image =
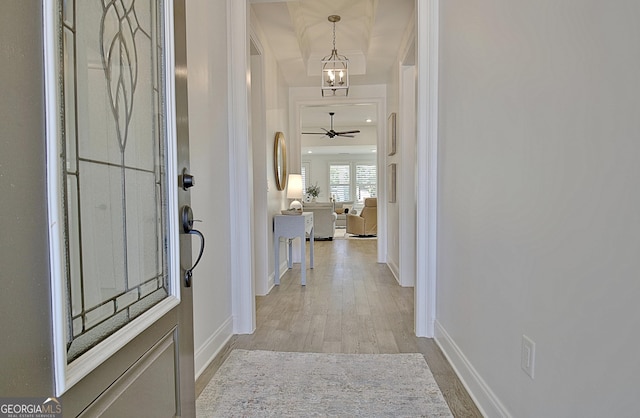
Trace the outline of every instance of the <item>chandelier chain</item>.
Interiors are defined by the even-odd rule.
[[[333,50],[336,50],[336,25],[334,21],[333,24]]]

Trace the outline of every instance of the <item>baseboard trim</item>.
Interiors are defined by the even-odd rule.
[[[399,277],[399,267],[388,257],[387,256],[387,261],[386,263],[395,279],[400,286],[401,284]]]
[[[233,320],[230,316],[205,342],[202,346],[195,351],[195,361],[196,379],[200,376],[217,355],[226,345],[233,335]]]
[[[475,369],[442,325],[436,319],[435,324],[435,342],[440,348],[469,394],[484,417],[498,417],[511,418],[511,415]]]
[[[280,280],[286,274],[289,269],[287,260],[284,260],[280,265]],[[275,277],[275,274],[274,275]]]

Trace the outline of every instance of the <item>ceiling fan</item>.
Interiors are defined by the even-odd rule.
[[[332,139],[337,136],[344,137],[354,138],[354,134],[360,133],[360,130],[343,131],[339,132],[335,131],[333,125],[333,117],[336,112],[329,112],[330,118],[330,130],[326,130],[325,128],[320,128],[326,131],[321,133],[319,132],[302,132],[302,134],[311,135],[325,135]]]

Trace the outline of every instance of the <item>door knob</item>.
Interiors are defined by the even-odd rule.
[[[192,279],[192,275],[193,271],[200,261],[202,257],[204,249],[205,244],[205,240],[204,236],[200,231],[193,229],[193,224],[194,222],[192,208],[188,205],[184,205],[181,210],[181,220],[183,232],[187,234],[190,234],[199,236],[201,240],[201,244],[199,254],[194,264],[190,268],[185,271],[185,287],[191,287]]]

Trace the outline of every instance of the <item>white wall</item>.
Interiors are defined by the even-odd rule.
[[[281,71],[274,57],[271,46],[267,42],[259,22],[254,14],[250,13],[252,36],[262,49],[262,66],[264,77],[264,99],[263,120],[265,124],[263,130],[263,145],[259,144],[259,139],[254,142],[254,146],[266,146],[265,155],[267,161],[255,162],[253,167],[263,171],[266,166],[266,171],[262,173],[261,185],[266,188],[266,207],[255,206],[254,211],[255,216],[267,216],[267,248],[268,276],[262,276],[256,277],[255,289],[257,295],[266,295],[274,285],[274,273],[275,271],[272,222],[273,216],[280,213],[281,209],[288,208],[285,191],[278,191],[276,186],[274,166],[274,141],[276,132],[280,131],[284,133],[287,145],[288,172],[300,173],[300,168],[293,165],[290,151],[292,139],[289,133],[289,95],[288,88]],[[286,253],[283,241],[280,248],[281,264],[286,262]],[[286,270],[280,267],[280,271],[283,275]]]
[[[232,334],[232,324],[229,237],[229,184],[227,89],[226,15],[225,2],[210,2],[206,0],[190,0],[187,4],[188,81],[191,170],[196,180],[196,186],[191,189],[192,203],[195,218],[203,221],[196,226],[206,236],[206,247],[202,261],[193,273],[195,370],[198,375]],[[197,255],[198,247],[197,239],[194,237],[194,260]]]
[[[416,143],[416,134],[415,115],[416,111],[415,44],[415,19],[412,19],[404,33],[395,64],[392,68],[387,99],[387,117],[392,113],[396,113],[396,151],[394,155],[389,156],[390,149],[385,148],[385,171],[391,163],[396,165],[396,201],[391,203],[387,198],[384,203],[387,208],[387,228],[388,234],[387,249],[387,264],[401,286],[414,286],[416,273]],[[385,131],[385,146],[389,145],[389,127]]]
[[[437,337],[489,416],[509,415],[517,417],[635,417],[640,409],[639,382],[640,268],[640,205],[639,182],[640,94],[639,1],[605,3],[596,0],[519,2],[496,0],[485,2],[440,1],[440,64],[438,274]],[[520,368],[521,338],[524,333],[536,342],[535,380],[531,380]]]

